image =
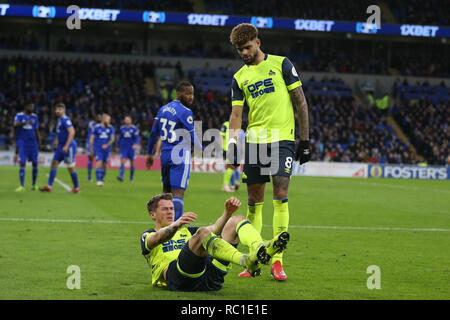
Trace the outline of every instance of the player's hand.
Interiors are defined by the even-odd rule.
[[[236,167],[239,165],[238,160],[238,149],[237,144],[235,139],[230,139],[230,141],[228,145],[226,156],[226,158],[230,164]]]
[[[66,153],[68,152],[69,146],[64,146],[62,149],[63,152]]]
[[[148,154],[146,157],[146,166],[148,170],[150,169],[153,164],[154,160],[152,155]]]
[[[309,161],[311,157],[311,151],[309,141],[300,141],[297,147],[296,154],[296,160],[298,160],[300,164],[301,164],[305,163]]]
[[[227,199],[225,203],[225,211],[230,218],[234,212],[236,212],[241,205],[241,204],[240,200],[235,197],[230,197],[232,198]]]
[[[13,163],[16,164],[18,163],[18,160],[19,158],[17,154],[15,154],[13,159]]]
[[[137,149],[137,145],[135,143],[133,146],[132,144],[132,149],[135,150]]]
[[[193,222],[197,219],[197,214],[196,214],[192,212],[185,212],[178,220],[173,223],[176,224],[177,227],[180,227],[187,224],[191,224]]]
[[[102,144],[102,149],[106,150],[108,148],[108,144],[104,144],[103,146]]]

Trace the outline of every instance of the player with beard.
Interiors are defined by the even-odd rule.
[[[237,164],[237,146],[238,134],[242,124],[242,113],[245,102],[249,108],[247,134],[245,152],[244,172],[242,178],[247,185],[248,199],[247,218],[260,233],[262,228],[262,209],[264,202],[265,183],[270,182],[271,175],[273,183],[273,231],[274,235],[287,231],[289,222],[288,191],[293,161],[298,159],[301,164],[310,160],[308,107],[296,69],[288,58],[264,53],[260,47],[261,41],[258,37],[258,29],[251,24],[243,23],[234,27],[230,35],[230,41],[242,59],[245,65],[234,74],[232,81],[232,111],[229,122],[230,132],[227,159],[233,164]],[[272,274],[275,280],[284,281],[287,277],[282,266],[282,253],[274,256],[272,260]],[[295,136],[295,119],[292,102],[294,102],[297,110],[297,118],[300,129],[300,141],[296,149]],[[246,271],[239,276],[250,276]]]

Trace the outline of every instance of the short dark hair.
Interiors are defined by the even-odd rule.
[[[148,212],[152,211],[155,212],[158,206],[160,200],[173,200],[173,196],[172,193],[163,193],[153,196],[147,203],[147,208]]]
[[[258,36],[258,29],[253,25],[249,23],[241,23],[233,28],[230,34],[230,41],[233,46],[242,45],[257,38]]]
[[[65,111],[66,107],[65,104],[61,102],[59,103],[57,103],[55,107],[56,108],[63,108]]]
[[[184,91],[185,86],[186,87],[189,87],[193,85],[188,81],[183,80],[183,81],[178,82],[176,86],[176,92],[180,92]]]

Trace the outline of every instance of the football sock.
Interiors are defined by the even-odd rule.
[[[38,168],[37,166],[33,166],[32,169],[32,185],[35,186],[38,174]]]
[[[57,172],[57,168],[51,168],[49,176],[48,185],[50,187],[52,187],[54,180],[56,177]]]
[[[21,186],[24,187],[25,173],[25,167],[23,167],[21,166],[19,170],[20,182]]]
[[[184,203],[183,198],[178,197],[174,197],[173,200],[175,214],[174,221],[178,220],[183,214],[183,209]]]
[[[78,176],[77,171],[73,171],[71,174],[72,181],[75,189],[78,189],[79,187]]]
[[[235,185],[235,181],[234,172],[231,174],[230,181],[229,185],[232,187],[236,186]]]
[[[120,173],[119,175],[122,180],[124,176],[125,166],[123,164],[121,164],[120,169]]]
[[[263,202],[257,203],[248,202],[247,213],[247,218],[253,226],[258,232],[259,233],[261,233],[262,227],[262,216]]]
[[[132,165],[130,167],[130,181],[133,181],[134,177],[135,167],[136,166]]]
[[[240,184],[240,173],[239,169],[238,169],[234,171],[234,176],[235,184]]]
[[[232,173],[233,173],[233,169],[231,168],[227,168],[224,174],[223,184],[227,184],[230,185]]]
[[[219,237],[213,233],[210,233],[203,241],[203,246],[209,255],[210,254],[214,258],[222,260],[227,261],[240,265],[243,263],[243,259],[244,254],[239,251],[232,245],[226,241]]]
[[[288,197],[283,199],[273,199],[274,212],[273,217],[273,233],[274,237],[280,233],[288,230],[289,220]],[[274,255],[272,259],[272,263],[278,261],[282,262],[282,253],[277,253],[279,254]]]
[[[260,234],[251,223],[247,220],[242,220],[236,227],[236,232],[239,237],[241,243],[245,245],[251,249],[249,250],[256,250],[258,244],[262,242],[263,240]]]
[[[92,178],[92,161],[88,161],[88,167],[87,165],[88,173],[88,180],[91,180]]]
[[[102,170],[103,172],[102,168],[96,168],[95,172],[96,176],[96,180],[99,181],[103,181],[102,176]]]

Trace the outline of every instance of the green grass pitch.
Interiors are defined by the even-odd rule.
[[[27,192],[15,194],[14,190],[18,185],[18,167],[0,167],[0,299],[228,299],[285,299],[450,299],[450,183],[446,181],[300,177],[292,177],[289,196],[291,241],[285,254],[284,265],[289,280],[280,284],[271,278],[269,265],[264,267],[262,276],[254,279],[239,279],[236,274],[242,270],[239,266],[233,266],[221,291],[210,293],[176,293],[152,287],[150,271],[140,252],[139,236],[146,229],[152,227],[153,223],[146,212],[145,203],[151,196],[161,191],[160,173],[153,171],[136,171],[134,183],[116,181],[118,170],[108,170],[103,189],[87,182],[86,170],[79,170],[81,194],[70,194],[55,182],[52,194],[44,194],[30,190],[31,169],[27,166],[26,179]],[[224,201],[232,195],[236,196],[244,203],[237,213],[246,215],[247,194],[244,186],[234,194],[221,192],[222,174],[192,173],[185,197],[185,210],[198,213],[198,225],[206,225],[213,222],[222,212]],[[269,183],[266,188],[266,200],[263,210],[263,238],[272,238],[272,188]],[[81,289],[67,289],[66,282],[70,274],[66,273],[69,265],[79,265],[81,274]],[[371,264],[380,267],[380,289],[368,289],[367,280],[371,275],[366,270]],[[71,181],[66,169],[61,167],[58,171],[58,179],[71,186]],[[48,168],[40,168],[38,183],[42,187],[47,181]]]

